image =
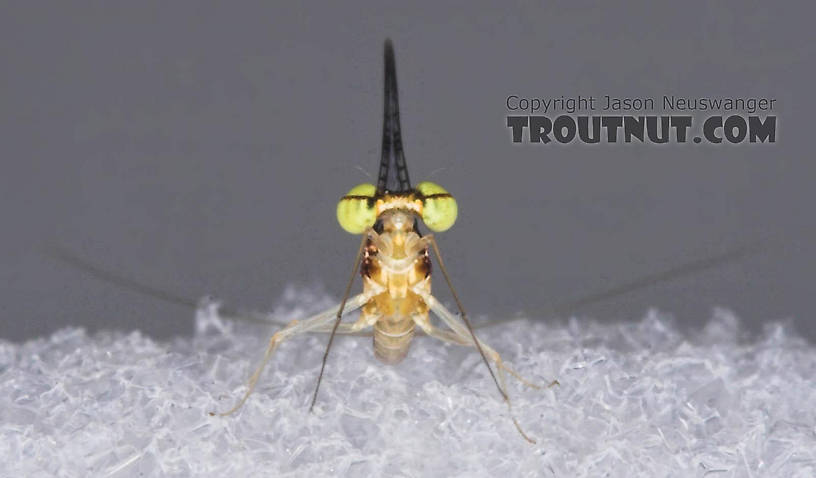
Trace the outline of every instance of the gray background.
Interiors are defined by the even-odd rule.
[[[2,134],[0,309],[0,337],[19,341],[71,324],[99,328],[139,329],[160,337],[191,331],[192,312],[99,281],[43,254],[40,247],[59,244],[111,270],[195,298],[209,293],[246,308],[267,309],[279,301],[286,285],[322,286],[339,297],[358,242],[335,224],[335,203],[342,194],[375,173],[379,153],[382,101],[382,42],[388,35],[395,41],[406,153],[413,182],[431,178],[458,197],[461,218],[439,241],[460,293],[473,315],[537,314],[545,305],[757,240],[771,240],[772,249],[732,265],[641,291],[581,310],[581,314],[604,320],[636,320],[652,305],[675,314],[678,323],[695,327],[707,321],[712,305],[731,306],[754,331],[767,321],[790,318],[812,340],[816,335],[812,322],[813,232],[813,12],[749,2],[655,6],[649,2],[632,9],[553,2],[540,6],[461,2],[412,8],[402,2],[353,6],[294,6],[269,2],[222,4],[166,2],[95,6],[76,3],[4,2],[0,10],[0,130]],[[778,144],[726,146],[681,145],[513,146],[505,123],[505,96],[704,94],[777,98]]]

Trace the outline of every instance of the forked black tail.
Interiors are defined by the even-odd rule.
[[[401,133],[394,49],[391,40],[387,39],[385,43],[384,61],[385,65],[384,74],[384,114],[381,159],[378,177],[377,190],[378,195],[388,192],[397,193],[402,193],[410,191],[411,187],[404,155]]]

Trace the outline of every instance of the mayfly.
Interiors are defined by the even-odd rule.
[[[510,403],[505,384],[505,373],[509,373],[526,384],[535,387],[508,367],[496,351],[476,337],[459,298],[452,286],[433,234],[420,234],[419,219],[433,232],[443,232],[454,224],[458,211],[455,199],[439,185],[424,181],[412,188],[406,165],[400,127],[394,54],[391,42],[385,41],[385,97],[381,161],[376,185],[364,184],[352,188],[337,204],[337,217],[341,226],[350,233],[363,235],[351,275],[340,304],[311,318],[290,323],[273,335],[260,364],[250,378],[246,392],[235,406],[221,415],[227,415],[238,410],[252,393],[268,361],[281,343],[303,333],[330,333],[310,408],[314,407],[335,333],[361,335],[373,328],[375,356],[386,363],[397,363],[405,358],[416,331],[451,343],[473,347],[479,352],[508,408]],[[767,248],[767,244],[754,244],[634,279],[578,298],[550,305],[545,311],[551,314],[570,314],[584,306],[605,301],[648,287],[697,274],[744,258]],[[43,252],[99,279],[163,301],[188,307],[197,307],[197,301],[109,271],[85,260],[60,247],[49,247]],[[452,293],[460,315],[453,314],[431,294],[431,249],[437,257],[437,264]],[[219,311],[224,318],[271,324],[266,314],[239,313],[221,307]],[[359,271],[363,277],[363,292],[349,299],[353,281]],[[341,323],[343,314],[361,308],[360,318],[352,324]],[[438,316],[448,329],[437,328],[430,321],[429,312]],[[525,440],[533,441],[523,431],[510,410],[510,417]],[[496,325],[516,319],[506,319],[481,325]],[[495,364],[498,373],[493,372],[490,362]]]
[[[382,145],[377,184],[361,184],[353,187],[337,204],[337,219],[342,228],[350,233],[362,236],[350,277],[339,305],[308,319],[293,322],[273,335],[260,364],[250,378],[246,392],[235,406],[220,415],[228,415],[239,409],[252,393],[266,365],[280,344],[305,332],[330,332],[309,411],[314,408],[332,344],[336,333],[357,333],[372,327],[374,355],[385,364],[400,363],[407,355],[417,326],[429,336],[451,343],[476,347],[508,408],[510,403],[505,382],[505,371],[530,386],[536,387],[522,378],[506,365],[495,350],[477,338],[443,263],[439,248],[433,234],[421,234],[419,227],[419,219],[433,232],[443,232],[453,225],[457,217],[457,203],[450,193],[437,184],[425,181],[412,187],[407,169],[401,134],[394,49],[391,40],[385,41],[384,106]],[[431,292],[431,250],[456,303],[460,315],[452,314]],[[349,299],[353,281],[359,270],[363,280],[363,291]],[[343,314],[361,309],[360,317],[354,323],[341,323]],[[434,313],[449,329],[439,328],[431,322],[430,312]],[[523,431],[510,410],[514,424],[524,438],[533,442]]]

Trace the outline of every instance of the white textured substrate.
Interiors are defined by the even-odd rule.
[[[392,368],[374,360],[369,338],[344,337],[336,341],[314,415],[307,411],[327,336],[307,336],[281,346],[256,390],[240,413],[226,418],[209,416],[208,412],[228,409],[245,389],[243,384],[262,353],[270,331],[268,327],[226,323],[202,310],[198,315],[198,333],[192,338],[160,344],[139,334],[104,333],[90,336],[75,328],[20,345],[0,341],[0,475],[12,477],[57,476],[503,476],[608,476],[612,477],[711,476],[816,477],[816,349],[781,326],[769,326],[760,338],[742,343],[738,321],[727,311],[717,310],[706,328],[693,335],[681,334],[663,315],[653,312],[639,322],[607,326],[586,320],[572,320],[565,326],[526,321],[479,331],[483,339],[494,346],[523,375],[541,384],[557,377],[561,386],[539,392],[509,381],[518,422],[539,442],[532,446],[520,438],[478,355],[471,349],[446,345],[427,337],[417,338],[405,363]],[[303,293],[296,298],[310,305],[286,309],[296,315],[327,303]]]

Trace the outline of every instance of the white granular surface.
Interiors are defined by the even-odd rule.
[[[406,362],[394,367],[381,364],[373,358],[370,338],[344,337],[336,340],[314,414],[307,413],[327,335],[308,335],[282,345],[244,409],[232,417],[212,417],[207,412],[227,410],[237,400],[271,333],[271,327],[224,322],[208,308],[198,311],[196,336],[159,343],[137,332],[88,334],[74,327],[22,344],[0,341],[0,477],[170,476],[288,476],[627,477],[711,476],[716,477],[816,477],[816,349],[781,325],[770,325],[758,338],[744,339],[738,320],[726,310],[716,310],[705,328],[692,334],[681,333],[666,316],[653,311],[640,321],[605,326],[587,319],[573,319],[563,324],[526,321],[480,330],[481,338],[495,347],[524,376],[541,384],[557,377],[561,386],[537,392],[509,379],[516,417],[538,444],[530,445],[519,436],[478,355],[472,349],[446,345],[426,337],[416,338]],[[302,305],[275,311],[277,317],[294,317],[327,305],[327,300],[302,293],[295,297]]]

